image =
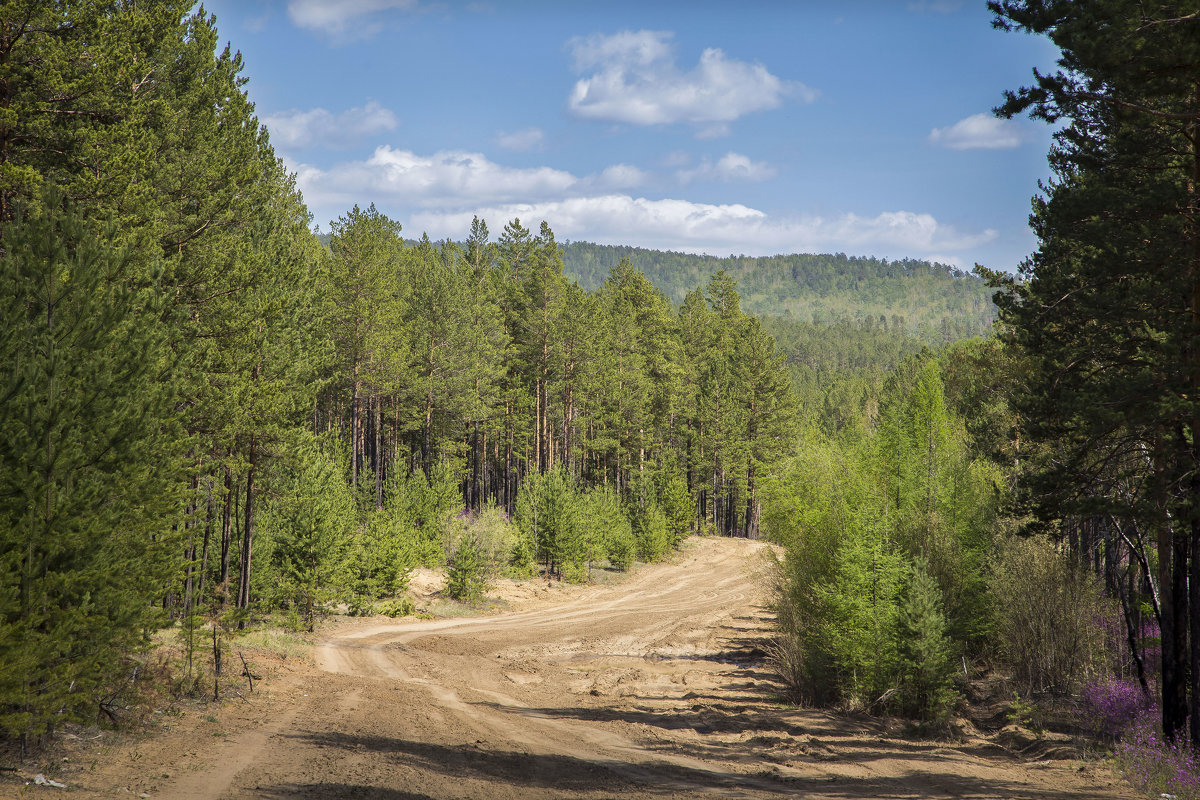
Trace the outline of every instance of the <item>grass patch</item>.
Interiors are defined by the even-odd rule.
[[[432,599],[423,610],[424,614],[432,618],[452,618],[476,616],[487,611],[493,603],[485,598],[481,604],[475,605],[445,597]]]
[[[307,658],[313,643],[303,634],[272,627],[254,628],[236,637],[231,643],[234,647],[267,652],[286,658]]]

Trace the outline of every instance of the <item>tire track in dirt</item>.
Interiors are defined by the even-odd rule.
[[[439,620],[342,620],[314,650],[315,669],[296,674],[278,688],[292,703],[197,759],[198,769],[156,789],[152,796],[196,800],[239,798],[380,798],[384,800],[463,798],[774,798],[785,796],[840,798],[1131,798],[1138,796],[1117,786],[1106,769],[1071,762],[1030,764],[979,738],[949,743],[891,738],[884,721],[782,707],[773,699],[779,690],[760,649],[771,628],[758,573],[767,544],[731,539],[693,539],[673,563],[645,566],[616,585],[556,588],[504,614]]]

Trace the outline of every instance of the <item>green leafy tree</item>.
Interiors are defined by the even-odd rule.
[[[677,470],[667,469],[660,472],[658,491],[660,504],[666,519],[668,533],[675,547],[679,546],[692,531],[696,518],[694,502],[687,488],[684,476]]]
[[[628,511],[638,554],[641,560],[649,562],[658,560],[668,552],[675,543],[667,517],[659,503],[656,491],[648,476],[643,474],[635,480]]]
[[[618,493],[612,487],[596,486],[582,493],[580,516],[581,538],[585,551],[584,555],[589,562],[607,559],[612,567],[624,571],[631,567],[636,551],[636,543],[630,522]]]

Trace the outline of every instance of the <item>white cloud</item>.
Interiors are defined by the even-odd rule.
[[[263,123],[267,126],[274,144],[284,149],[304,149],[317,146],[339,149],[351,146],[361,140],[396,129],[398,122],[394,114],[375,101],[370,101],[365,106],[351,108],[336,115],[323,108],[304,110],[295,109],[264,116]]]
[[[473,214],[487,219],[495,230],[516,216],[530,226],[545,219],[560,237],[716,254],[739,253],[758,255],[792,252],[848,252],[890,257],[926,257],[936,253],[942,261],[996,239],[996,231],[962,232],[940,223],[930,215],[898,210],[875,215],[778,215],[741,204],[710,204],[675,198],[652,199],[631,195],[631,188],[651,182],[647,173],[632,164],[616,164],[584,177],[549,167],[517,168],[493,162],[478,152],[446,151],[425,155],[381,145],[368,160],[342,162],[325,170],[303,164],[293,167],[305,199],[321,221],[335,217],[354,204],[376,203],[388,215],[403,221],[408,235],[461,238],[469,229]],[[714,162],[701,161],[696,168],[735,177],[760,174],[768,167],[733,152]],[[672,159],[683,161],[685,154],[673,154]]]
[[[728,182],[735,181],[759,181],[768,179],[776,175],[776,169],[764,162],[753,162],[747,156],[733,152],[729,152],[714,163],[706,157],[694,168],[677,170],[676,175],[681,183],[686,184],[696,180]]]
[[[626,164],[618,164],[609,167],[602,171],[595,181],[597,185],[607,189],[628,189],[645,184],[648,179],[647,174],[639,168]]]
[[[677,150],[669,153],[660,160],[661,166],[668,168],[674,168],[685,167],[691,163],[691,156],[687,152]]]
[[[381,12],[392,10],[409,10],[417,7],[417,0],[289,0],[288,5],[288,16],[295,25],[339,37],[366,38],[377,32],[380,27],[376,16]]]
[[[647,67],[656,62],[670,60],[671,48],[667,41],[674,35],[670,32],[641,30],[636,32],[624,31],[611,35],[595,34],[588,37],[574,37],[567,43],[573,54],[575,70],[580,72],[597,67],[604,69],[615,67]]]
[[[965,118],[946,128],[934,128],[929,135],[929,142],[956,150],[979,149],[1010,149],[1020,146],[1024,140],[1022,131],[1017,122],[997,118],[988,114],[980,113]]]
[[[695,134],[695,138],[699,140],[709,140],[721,138],[728,136],[731,132],[729,125],[724,123],[715,123],[699,128]]]
[[[502,148],[513,151],[527,151],[541,148],[545,138],[544,132],[536,127],[530,127],[510,133],[499,132],[496,137],[496,144]]]
[[[363,161],[344,162],[325,170],[302,164],[295,167],[298,184],[310,204],[321,207],[367,202],[387,202],[420,207],[460,207],[472,203],[507,203],[521,201],[536,201],[594,192],[628,189],[646,182],[647,176],[642,170],[627,164],[612,165],[598,174],[580,178],[569,172],[548,167],[516,168],[494,163],[482,154],[462,151],[442,151],[426,156],[384,145],[377,148],[371,157]]]
[[[705,49],[694,69],[683,73],[676,64],[668,32],[642,30],[637,32],[625,31],[609,36],[599,34],[574,38],[568,42],[578,72],[593,71],[575,83],[568,100],[570,111],[583,118],[643,125],[691,123],[703,126],[702,134],[710,137],[728,134],[726,124],[747,113],[779,107],[786,97],[796,97],[807,103],[815,99],[817,93],[798,82],[786,81],[770,73],[764,66],[730,59],[718,48]]]
[[[904,211],[888,212],[870,218],[849,214],[831,217],[813,216],[775,219],[762,211],[739,204],[712,205],[674,199],[651,200],[616,194],[514,204],[506,204],[449,212],[421,212],[410,217],[409,231],[426,231],[435,237],[461,237],[475,214],[499,224],[518,216],[528,225],[545,219],[560,237],[718,254],[733,252],[754,255],[800,252],[852,252],[894,257],[912,256],[968,249],[993,240],[998,235],[992,230],[967,235],[937,222],[932,216]]]

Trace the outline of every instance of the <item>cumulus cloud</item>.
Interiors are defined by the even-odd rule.
[[[466,202],[504,202],[518,199],[560,196],[579,183],[579,179],[568,172],[547,167],[515,168],[497,164],[479,153],[459,151],[441,151],[427,157],[385,145],[377,148],[369,159],[361,161],[344,162],[324,171],[313,168],[297,169],[298,182],[305,196],[346,203],[352,198],[355,203],[366,197],[375,201],[390,200],[419,205],[456,205]]]
[[[365,38],[379,31],[378,14],[392,10],[410,10],[416,8],[418,0],[290,0],[287,7],[288,15],[294,24],[300,27],[340,37],[350,35],[356,38]]]
[[[595,34],[588,37],[574,37],[567,43],[574,60],[574,68],[580,72],[595,68],[610,68],[615,66],[634,67],[647,67],[657,62],[668,61],[673,57],[669,40],[674,36],[670,31],[624,31],[611,35]]]
[[[518,217],[529,223],[545,219],[559,236],[615,244],[637,244],[641,246],[720,254],[732,252],[760,255],[788,252],[857,252],[898,257],[950,252],[976,247],[997,238],[993,229],[969,235],[939,223],[930,215],[903,211],[889,212],[866,218],[853,214],[776,218],[741,204],[705,204],[676,199],[650,200],[617,193],[538,202],[503,204],[460,211],[425,211],[412,216],[409,223],[412,230],[428,231],[434,237],[461,237],[475,215],[498,222]]]
[[[1020,146],[1024,140],[1021,129],[1018,124],[1010,120],[999,119],[989,114],[980,113],[969,116],[946,128],[934,128],[928,136],[931,143],[957,150],[980,149],[1010,149]]]
[[[773,177],[777,170],[764,162],[754,162],[744,155],[733,152],[729,152],[714,163],[708,158],[703,159],[696,167],[677,170],[676,175],[681,183],[686,184],[697,180],[726,182],[739,181],[760,181]]]
[[[528,151],[540,148],[545,138],[544,133],[540,128],[530,127],[521,130],[509,133],[501,131],[496,135],[496,144],[502,148],[513,151]]]
[[[366,160],[345,162],[326,169],[303,164],[293,167],[307,202],[323,221],[358,203],[374,202],[387,214],[404,222],[408,234],[460,238],[469,230],[472,215],[485,218],[496,228],[517,216],[530,225],[545,219],[560,237],[609,243],[722,254],[733,252],[760,255],[789,252],[851,252],[890,257],[925,257],[937,253],[942,260],[995,239],[996,231],[963,232],[941,223],[931,215],[900,210],[874,215],[776,215],[742,204],[712,204],[674,198],[652,199],[633,195],[632,188],[651,182],[646,172],[630,164],[616,164],[584,177],[549,167],[519,168],[496,163],[478,153],[448,150],[426,155],[382,145]],[[746,177],[770,168],[733,152],[714,162],[700,161],[695,169]]]
[[[321,107],[307,110],[294,109],[264,116],[263,121],[270,132],[274,144],[282,148],[296,150],[319,146],[335,149],[340,149],[351,146],[362,140],[397,128],[398,120],[392,112],[375,101],[370,101],[365,106],[351,108],[336,115]]]
[[[315,207],[338,207],[364,201],[422,207],[456,208],[475,203],[504,203],[547,200],[572,195],[627,190],[647,182],[646,172],[627,164],[612,165],[596,174],[580,177],[566,171],[549,167],[517,168],[496,163],[479,153],[460,151],[441,151],[428,156],[386,146],[379,146],[367,160],[342,162],[325,170],[303,163],[293,166],[298,184],[309,203]]]
[[[576,71],[589,73],[576,82],[567,101],[570,109],[577,117],[639,125],[690,123],[702,126],[701,133],[709,137],[728,134],[728,123],[748,113],[779,107],[787,96],[809,102],[815,99],[817,93],[799,82],[782,80],[762,66],[729,58],[717,47],[704,50],[696,67],[686,73],[677,66],[669,32],[641,30],[573,38],[568,43]]]

